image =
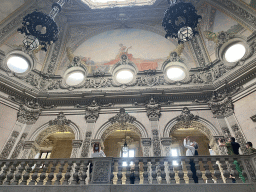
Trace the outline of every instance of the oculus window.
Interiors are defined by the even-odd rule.
[[[74,71],[70,73],[69,73],[66,78],[66,83],[70,86],[74,86],[79,84],[83,82],[85,78],[85,76],[83,72],[79,71]]]
[[[169,79],[175,81],[179,81],[183,80],[186,76],[186,75],[185,71],[181,68],[176,66],[172,66],[170,67],[166,70],[166,74]]]
[[[117,82],[121,84],[125,84],[129,83],[133,80],[134,76],[134,72],[133,74],[130,70],[123,69],[125,70],[121,70],[117,72],[116,77]]]
[[[10,70],[16,73],[22,73],[26,72],[29,68],[30,67],[29,63],[24,57],[20,56],[16,55],[18,56],[11,56],[7,61],[7,65]]]
[[[234,44],[227,48],[227,50],[225,52],[225,59],[229,62],[235,62],[240,60],[245,55],[246,51],[246,50],[245,46],[239,43],[235,43],[237,44]]]

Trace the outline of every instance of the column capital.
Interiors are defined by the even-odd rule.
[[[34,124],[37,120],[39,117],[41,113],[42,109],[37,102],[29,101],[30,102],[25,102],[25,104],[20,105],[19,110],[17,114],[17,121],[24,124]]]
[[[151,146],[151,138],[141,138],[142,145],[145,146]]]
[[[82,144],[83,141],[81,140],[72,140],[72,147],[75,148],[80,148]]]
[[[172,138],[170,137],[165,137],[161,138],[161,144],[164,146],[170,146],[172,143]]]

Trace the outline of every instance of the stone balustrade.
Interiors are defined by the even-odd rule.
[[[143,185],[156,185],[167,184],[171,185],[188,184],[194,183],[193,174],[191,170],[191,159],[195,165],[196,173],[199,184],[209,184],[232,183],[232,178],[230,178],[230,174],[234,175],[236,183],[256,183],[256,154],[251,155],[231,156],[202,156],[186,157],[182,156],[176,157],[147,157],[125,158],[113,158],[109,157],[103,158],[81,158],[59,159],[18,159],[0,160],[0,185],[35,185],[33,186],[50,185],[59,186],[74,185],[103,184],[124,185],[129,184],[134,181],[134,184]]]

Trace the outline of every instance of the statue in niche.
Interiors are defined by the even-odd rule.
[[[67,56],[70,62],[69,66],[68,67],[68,68],[81,66],[82,68],[83,66],[87,68],[87,72],[90,73],[92,72],[92,68],[91,65],[95,62],[92,62],[90,58],[82,58],[79,56],[75,56],[71,50],[70,46],[69,48],[68,46],[66,49]]]

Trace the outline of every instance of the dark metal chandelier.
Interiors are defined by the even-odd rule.
[[[33,50],[39,47],[40,44],[42,50],[47,51],[47,47],[53,43],[58,40],[59,29],[55,21],[54,20],[55,16],[60,12],[62,7],[66,1],[67,0],[60,0],[56,3],[53,3],[52,8],[48,16],[47,14],[41,12],[35,11],[27,15],[23,18],[22,27],[17,30],[22,34],[24,33],[26,37],[23,41],[24,47],[25,45],[26,50]]]
[[[168,0],[170,7],[165,11],[165,15],[162,22],[162,26],[163,26],[166,32],[165,38],[174,38],[178,39],[178,44],[188,41],[196,34],[199,32],[195,30],[198,24],[202,17],[199,15],[197,15],[197,11],[194,6],[190,3],[184,3],[183,0]]]

